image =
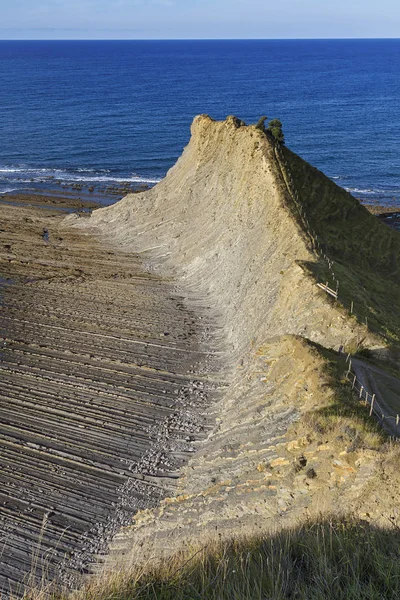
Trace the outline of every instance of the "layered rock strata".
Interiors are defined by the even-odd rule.
[[[202,115],[193,122],[191,141],[165,179],[148,192],[129,195],[114,206],[95,211],[89,219],[73,215],[64,219],[62,235],[40,220],[27,227],[36,241],[22,251],[22,243],[6,247],[6,278],[3,327],[8,326],[4,362],[5,378],[14,377],[3,393],[9,406],[18,388],[17,400],[25,410],[10,409],[10,422],[25,476],[32,477],[31,448],[47,461],[38,479],[46,481],[54,455],[75,469],[66,473],[67,503],[58,505],[62,477],[52,489],[50,510],[40,503],[31,538],[35,542],[56,515],[71,514],[71,522],[60,521],[56,534],[76,532],[74,541],[62,552],[77,550],[65,565],[64,574],[87,563],[87,552],[103,552],[112,533],[140,507],[134,522],[115,537],[106,567],[114,569],[133,560],[164,556],[197,537],[282,524],[284,520],[353,503],[359,513],[364,507],[353,500],[360,495],[371,516],[375,511],[369,484],[383,464],[380,456],[356,447],[355,419],[344,420],[342,429],[327,437],[316,416],[336,409],[334,385],[325,375],[324,349],[368,347],[375,350],[399,339],[394,307],[390,307],[390,320],[379,309],[379,294],[389,290],[395,307],[398,295],[398,259],[400,244],[396,234],[377,222],[357,201],[288,150],[280,149],[269,135],[232,117],[221,123]],[[12,556],[28,565],[25,507],[27,487],[14,487],[16,470],[9,479],[12,518],[19,526],[10,537]],[[337,260],[343,301],[334,301],[317,284],[323,257],[330,269]],[[102,510],[100,489],[114,505],[114,517]],[[357,319],[349,310],[352,292],[358,294]],[[87,490],[89,469],[95,468],[98,477]],[[386,268],[392,284],[390,291],[379,269]],[[180,469],[194,447],[198,452]],[[94,536],[89,523],[100,521]],[[79,522],[92,505],[91,517]],[[35,440],[26,431],[34,424]],[[41,274],[30,281],[30,270]],[[61,412],[67,425],[60,429]],[[213,389],[223,382],[219,396]],[[55,534],[47,544],[54,548]],[[368,327],[374,317],[376,329]]]
[[[139,257],[98,244],[95,238],[62,227],[59,211],[2,205],[1,213],[0,252],[0,332],[0,396],[1,400],[0,483],[0,589],[3,593],[22,594],[26,580],[35,585],[45,579],[61,578],[65,582],[87,569],[95,553],[103,553],[109,540],[121,525],[128,523],[137,509],[156,505],[164,495],[174,493],[179,469],[193,450],[193,442],[204,436],[209,426],[204,415],[210,390],[217,386],[204,376],[214,370],[218,356],[211,351],[206,332],[207,319],[187,308],[171,280],[146,272]]]
[[[269,135],[232,117],[221,123],[202,115],[193,121],[191,141],[164,180],[145,194],[129,195],[114,206],[94,212],[87,222],[72,218],[70,225],[101,236],[126,252],[139,252],[151,271],[174,277],[194,311],[198,304],[207,307],[220,327],[220,339],[228,382],[222,398],[209,409],[216,425],[180,477],[178,497],[163,502],[160,509],[138,515],[133,526],[122,531],[115,540],[107,567],[113,569],[140,556],[134,550],[139,546],[139,554],[155,557],[174,551],[178,543],[221,532],[246,531],[273,523],[289,513],[296,516],[321,507],[338,507],[343,494],[366,485],[368,468],[358,476],[356,460],[363,464],[364,456],[343,457],[351,445],[345,434],[324,456],[322,438],[305,438],[296,446],[289,433],[307,405],[313,412],[327,405],[335,392],[320,373],[309,385],[309,375],[324,368],[325,362],[315,357],[306,340],[311,340],[322,348],[357,347],[362,342],[370,348],[382,348],[387,344],[317,286],[316,269],[321,260],[312,230],[303,224],[321,225],[324,250],[349,261],[339,237],[341,225],[363,227],[388,247],[388,258],[399,245],[394,233],[386,231],[357,201],[307,164],[299,166],[290,151],[280,149]],[[314,465],[294,479],[295,463],[307,451],[306,463],[313,456]],[[326,203],[331,224],[313,212],[313,203]],[[298,210],[292,188],[298,187],[305,207]],[[363,257],[366,267],[374,262],[373,254]],[[308,181],[318,183],[308,197]],[[299,180],[294,182],[290,171],[292,163]],[[321,476],[315,483],[312,474],[317,467]],[[323,239],[323,226],[332,237]],[[350,251],[357,252],[357,240]]]
[[[231,362],[246,355],[251,344],[258,344],[273,336],[285,334],[298,334],[329,347],[351,342],[361,335],[361,331],[316,287],[314,279],[307,276],[303,265],[318,260],[309,238],[290,207],[286,181],[281,171],[274,144],[265,134],[253,127],[245,127],[235,116],[218,123],[206,116],[200,116],[193,121],[191,141],[176,164],[162,181],[148,192],[127,196],[115,205],[95,212],[89,220],[80,223],[85,229],[92,228],[125,251],[140,252],[154,270],[173,276],[179,281],[186,296],[200,299],[221,315],[225,342]]]

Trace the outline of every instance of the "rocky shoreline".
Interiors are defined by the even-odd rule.
[[[97,237],[68,229],[63,223],[65,212],[79,212],[83,218],[99,204],[73,196],[20,195],[1,196],[0,259],[0,336],[1,450],[0,535],[4,548],[0,558],[0,590],[5,593],[23,594],[23,581],[41,581],[43,577],[74,585],[78,575],[88,571],[97,554],[106,552],[109,541],[121,526],[128,524],[136,510],[154,506],[167,494],[173,494],[179,471],[210,426],[203,414],[217,392],[218,354],[205,332],[210,326],[206,310],[188,308],[171,280],[148,273],[139,257],[99,244]]]
[[[39,181],[32,180],[32,187],[26,187],[16,188],[12,191],[0,192],[0,201],[12,197],[30,198],[31,199],[47,197],[53,200],[57,198],[62,199],[68,198],[73,202],[93,203],[101,205],[106,205],[114,203],[129,193],[139,193],[148,190],[151,184],[127,181],[123,182],[102,181],[96,182],[74,181],[60,180],[53,176],[48,176]],[[22,185],[19,179],[16,179],[16,185]]]
[[[400,206],[394,206],[390,207],[378,205],[365,205],[368,210],[373,214],[382,222],[391,227],[395,229],[400,230]]]

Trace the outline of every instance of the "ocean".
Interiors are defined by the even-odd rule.
[[[234,40],[230,41],[0,41],[0,193],[61,188],[72,186],[110,186],[128,183],[132,186],[152,185],[163,177],[176,160],[189,140],[191,121],[196,114],[206,113],[218,120],[232,113],[249,123],[255,123],[261,115],[281,119],[288,146],[362,200],[389,206],[400,202],[399,159],[400,125],[400,40]]]

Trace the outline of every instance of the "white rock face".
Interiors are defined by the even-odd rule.
[[[321,290],[303,265],[318,261],[305,230],[298,224],[291,208],[289,193],[273,140],[254,126],[246,126],[233,116],[219,123],[204,115],[193,120],[191,140],[176,164],[159,184],[147,192],[129,195],[113,206],[95,211],[89,219],[77,221],[76,226],[90,229],[125,250],[145,257],[148,267],[173,278],[188,303],[210,312],[218,326],[210,335],[223,352],[223,377],[227,385],[207,414],[215,426],[183,471],[179,484],[180,495],[173,500],[165,500],[157,510],[137,514],[134,526],[121,532],[112,546],[107,568],[113,569],[127,560],[136,560],[135,547],[140,547],[140,557],[153,553],[162,558],[175,550],[182,539],[192,540],[197,534],[214,535],[216,531],[252,531],[287,514],[297,516],[314,502],[309,483],[293,485],[293,459],[286,449],[286,444],[299,448],[287,434],[304,409],[311,410],[329,402],[333,392],[320,377],[324,368],[323,360],[303,337],[331,348],[356,342],[363,336],[372,346],[376,341]],[[322,478],[314,505],[319,509],[328,489]],[[340,492],[327,500],[331,507],[337,504]]]
[[[273,142],[254,126],[244,126],[236,117],[228,117],[226,121],[216,122],[204,115],[195,118],[192,127],[192,138],[177,163],[160,183],[147,192],[129,195],[113,206],[98,210],[82,226],[96,228],[126,250],[142,253],[148,258],[150,267],[176,278],[187,297],[200,304],[208,306],[221,317],[224,337],[231,356],[244,355],[251,344],[258,344],[275,335],[298,334],[327,346],[338,347],[358,336],[354,326],[335,309],[298,263],[317,260],[304,235],[287,206],[287,190],[275,155]]]

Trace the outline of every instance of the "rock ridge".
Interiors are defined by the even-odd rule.
[[[322,353],[331,349],[367,347],[375,350],[386,348],[388,340],[353,315],[346,304],[335,301],[315,284],[325,274],[313,240],[294,210],[285,170],[278,158],[274,138],[232,116],[220,123],[203,114],[193,120],[191,140],[180,158],[159,184],[143,194],[128,195],[114,206],[95,211],[89,220],[70,219],[70,224],[107,239],[126,252],[140,253],[149,269],[172,277],[189,307],[204,306],[220,328],[208,333],[220,350],[227,384],[222,395],[207,411],[216,424],[181,473],[178,496],[163,501],[157,509],[138,513],[133,524],[116,536],[105,568],[112,569],[137,558],[135,548],[140,547],[140,555],[169,555],[180,542],[189,543],[193,537],[249,531],[332,508],[346,507],[346,499],[365,494],[365,504],[371,503],[366,490],[380,460],[376,455],[351,450],[349,421],[343,425],[345,432],[324,440],[315,417],[335,399],[336,390],[324,374],[329,362]],[[400,248],[396,234],[388,233],[356,200],[284,147],[280,149],[301,195],[302,208],[320,237],[323,248],[339,261],[338,270],[346,285],[352,275],[346,264],[362,245],[357,237],[349,251],[340,235],[340,228],[357,223],[383,242],[386,264],[395,270],[394,248]],[[376,266],[371,251],[364,261],[365,277],[373,277]],[[316,205],[325,206],[327,221],[314,210]],[[310,428],[298,425],[305,414],[309,415]],[[369,300],[367,285],[362,291],[366,306]],[[356,257],[353,264],[361,264],[363,257]]]
[[[150,267],[174,275],[181,284],[186,294],[207,303],[222,319],[225,338],[231,359],[246,354],[250,343],[256,344],[275,335],[298,334],[329,347],[343,345],[368,334],[346,319],[316,286],[313,278],[309,277],[303,265],[317,260],[305,235],[289,210],[285,183],[276,161],[273,141],[254,126],[245,126],[235,117],[228,117],[226,121],[216,122],[205,114],[193,120],[191,140],[176,164],[159,184],[145,193],[127,196],[115,205],[94,212],[90,219],[77,224],[108,236],[123,249],[144,255]]]

